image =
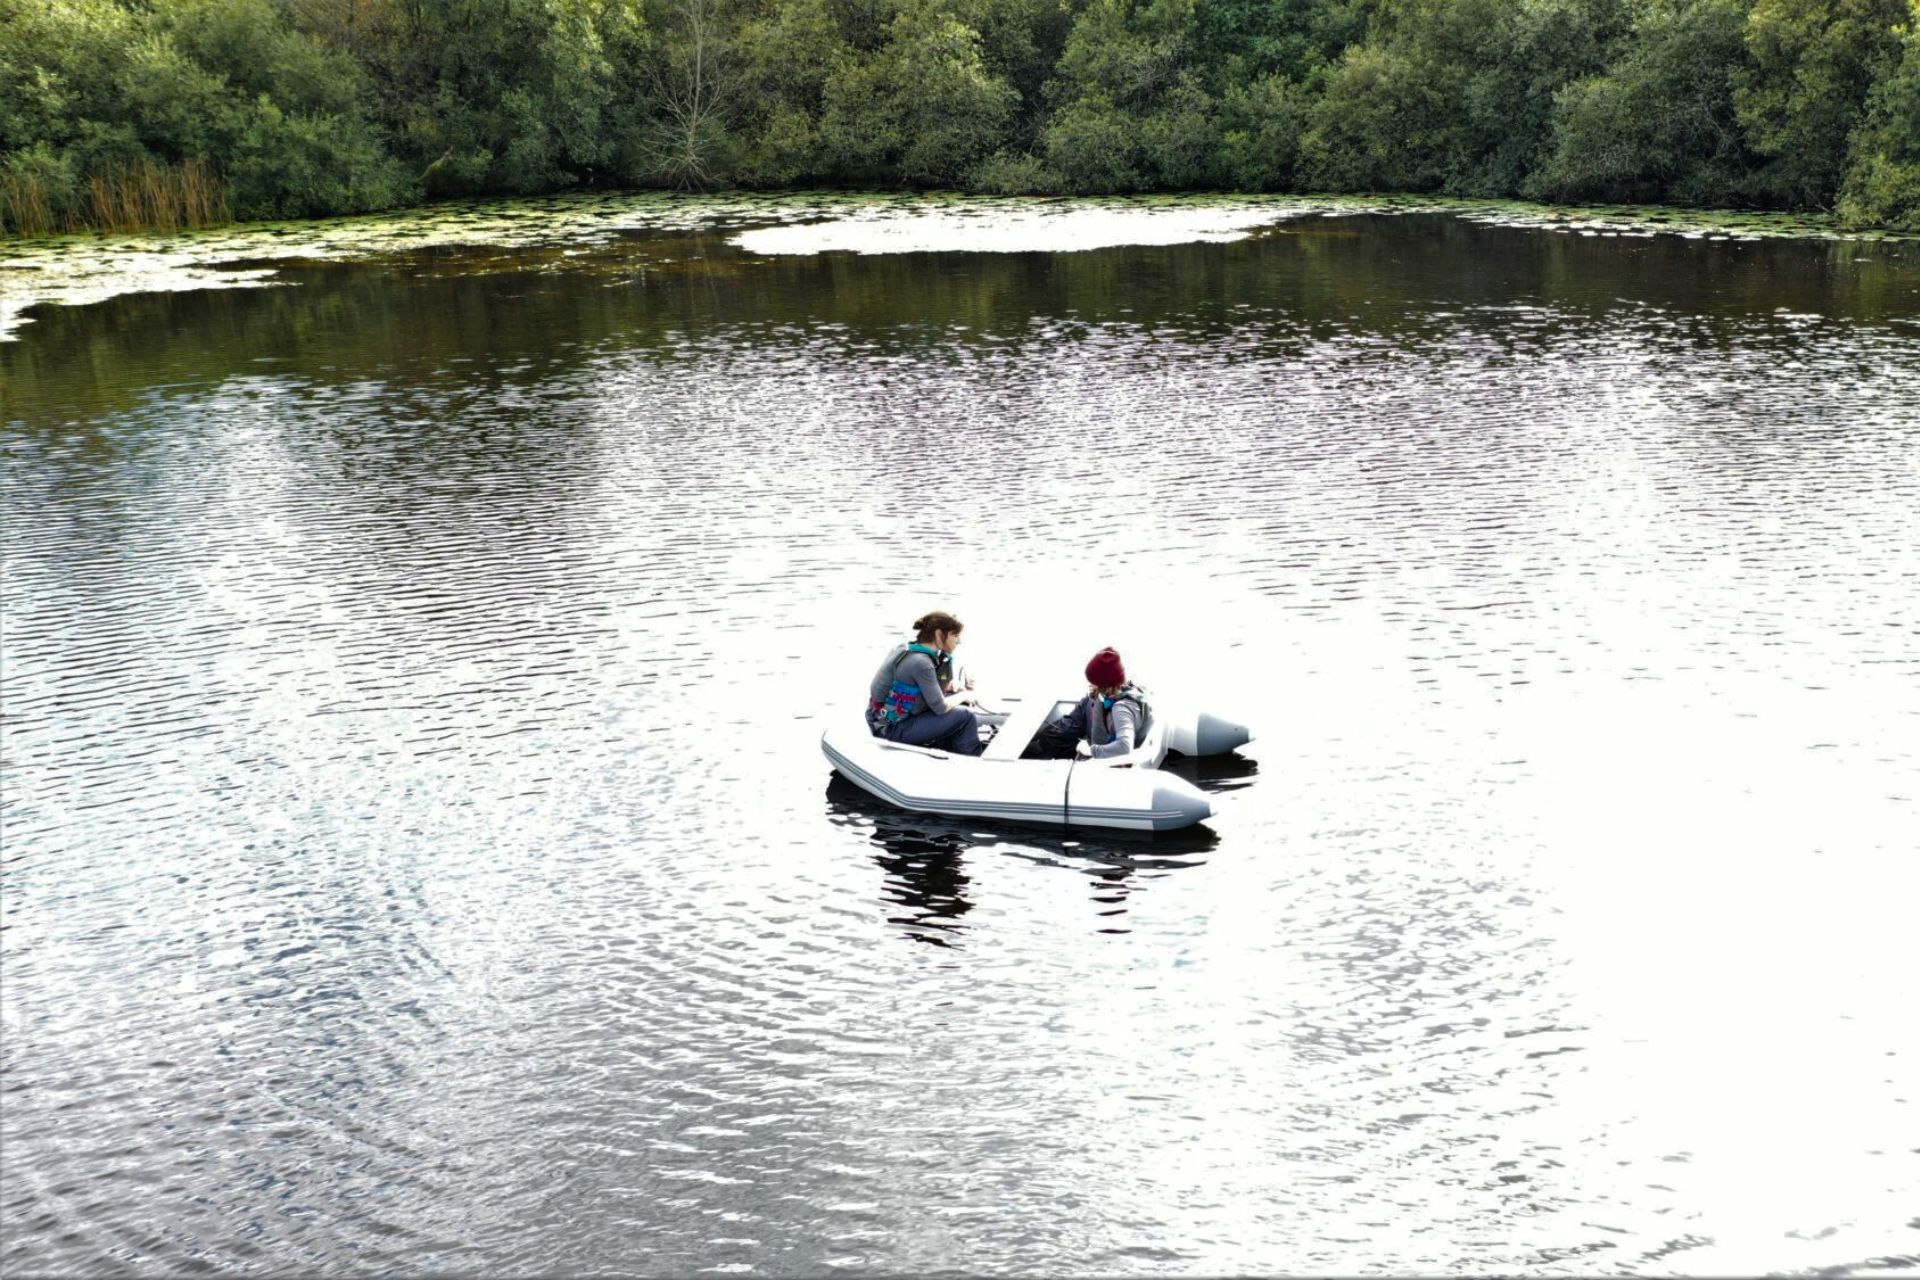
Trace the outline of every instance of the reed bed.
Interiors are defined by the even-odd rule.
[[[201,157],[173,165],[144,156],[140,160],[91,173],[75,190],[60,182],[58,176],[30,169],[10,168],[0,172],[0,235],[28,236],[91,230],[120,232],[149,230],[164,231],[202,227],[232,221],[227,187],[210,162]]]

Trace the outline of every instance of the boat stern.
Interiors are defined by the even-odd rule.
[[[1066,781],[1064,815],[1067,825],[1141,831],[1169,831],[1187,827],[1213,815],[1209,797],[1185,778],[1154,768],[1092,768],[1084,761],[1077,763]]]
[[[1252,735],[1247,726],[1203,712],[1198,715],[1194,730],[1194,750],[1188,754],[1199,756],[1210,756],[1228,753],[1251,741]]]
[[[1211,817],[1213,812],[1210,797],[1185,779],[1173,774],[1162,774],[1156,781],[1153,796],[1152,810],[1154,818],[1153,830],[1172,830],[1186,827]]]

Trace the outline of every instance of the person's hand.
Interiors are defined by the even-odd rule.
[[[975,688],[975,679],[969,672],[964,681],[964,689],[970,691]]]
[[[1075,740],[1074,753],[1076,759],[1090,759],[1092,754],[1090,745],[1085,738]]]

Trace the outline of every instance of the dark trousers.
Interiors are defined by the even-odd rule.
[[[1069,759],[1074,757],[1076,744],[1087,735],[1087,703],[1083,698],[1069,713],[1046,722],[1022,752],[1021,759]]]
[[[984,748],[979,736],[979,722],[974,712],[964,707],[952,707],[946,712],[937,714],[923,711],[895,724],[883,726],[881,735],[888,740],[908,745],[933,747],[965,755],[978,755]]]

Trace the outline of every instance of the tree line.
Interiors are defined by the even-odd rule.
[[[0,0],[0,233],[356,214],[446,197],[602,188],[912,187],[1006,194],[1098,194],[1155,191],[1392,192],[1833,212],[1846,224],[1920,230],[1920,0]]]

